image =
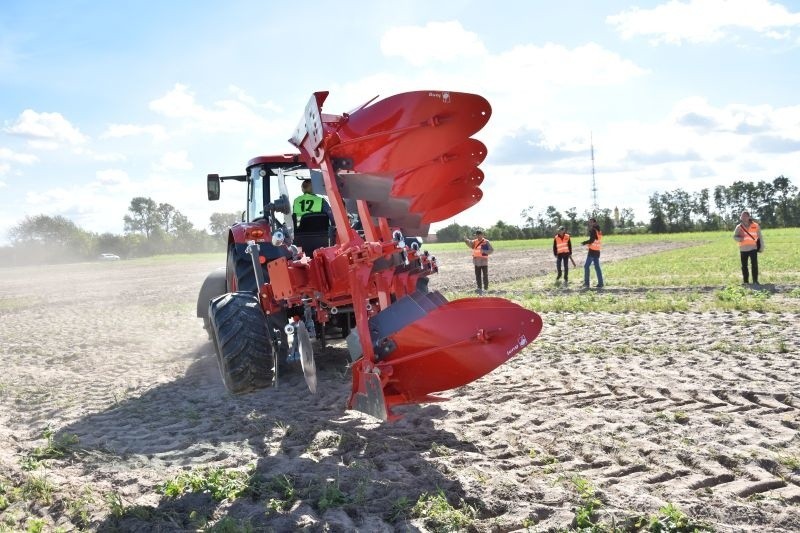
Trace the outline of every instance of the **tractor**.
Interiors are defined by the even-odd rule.
[[[441,401],[439,393],[473,382],[513,357],[538,336],[543,325],[539,315],[503,298],[485,296],[448,301],[440,292],[428,290],[428,277],[438,271],[437,259],[422,248],[421,236],[427,235],[431,223],[445,220],[479,203],[484,175],[479,166],[486,157],[486,147],[472,136],[484,127],[491,115],[490,102],[476,94],[442,91],[413,91],[371,101],[340,115],[322,113],[327,91],[313,93],[290,140],[297,152],[250,159],[242,176],[207,175],[208,200],[218,200],[222,181],[237,180],[247,184],[247,208],[241,220],[228,230],[226,266],[209,274],[200,290],[197,313],[202,318],[214,345],[224,385],[234,395],[278,384],[279,374],[300,366],[312,394],[317,388],[314,346],[323,347],[334,332],[344,337],[351,361],[352,387],[347,406],[388,422],[399,417],[398,406]],[[311,179],[312,189],[327,196],[330,208],[328,213],[293,214],[290,184]]]

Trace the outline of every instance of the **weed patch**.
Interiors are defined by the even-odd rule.
[[[408,519],[411,515],[413,506],[411,501],[407,497],[403,496],[393,502],[392,507],[388,515],[388,520],[391,522]]]
[[[705,531],[713,531],[713,529],[704,524],[694,521],[671,503],[670,503],[659,509],[658,513],[640,521],[636,525],[646,531],[654,533],[691,533]]]
[[[46,445],[34,448],[23,460],[22,465],[25,470],[32,470],[38,467],[42,461],[64,457],[73,451],[75,446],[79,441],[76,434],[60,435],[56,436],[54,431],[50,428],[46,428],[42,434],[42,438],[46,439]]]
[[[249,471],[227,470],[223,468],[208,468],[182,473],[159,486],[159,492],[170,498],[176,498],[186,493],[194,492],[199,493],[208,493],[216,501],[233,500],[245,493],[249,488],[249,481],[252,475],[252,466]]]
[[[800,471],[800,456],[784,455],[778,457],[778,462],[787,468],[792,471]]]
[[[587,529],[592,530],[596,529],[598,525],[595,520],[597,510],[602,506],[601,500],[596,496],[595,491],[587,479],[579,476],[574,476],[571,481],[578,493],[580,500],[579,506],[575,508],[574,525],[581,530]]]
[[[254,533],[256,530],[249,520],[239,520],[229,517],[224,517],[211,526],[203,529],[202,531],[209,533]]]
[[[459,508],[454,507],[448,502],[443,490],[439,489],[435,494],[423,493],[411,510],[411,515],[424,520],[425,525],[436,532],[462,531],[471,526],[476,516],[476,510],[461,499]]]
[[[338,480],[327,480],[323,486],[322,485],[320,496],[317,502],[317,506],[320,512],[323,512],[328,509],[341,506],[347,503],[347,497],[340,489]]]
[[[50,505],[53,500],[54,487],[44,475],[30,476],[23,484],[21,488],[24,498],[30,500],[46,505]]]
[[[298,495],[292,478],[285,474],[273,477],[268,487],[273,491],[277,493],[279,497],[273,497],[268,499],[266,505],[267,509],[272,512],[280,512],[288,510],[298,498]]]

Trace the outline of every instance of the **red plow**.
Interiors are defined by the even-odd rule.
[[[457,92],[419,91],[395,95],[340,115],[323,114],[322,107],[328,92],[314,92],[290,141],[300,153],[260,157],[249,161],[246,176],[208,176],[209,199],[219,198],[220,181],[231,179],[248,182],[248,220],[231,228],[223,291],[220,273],[210,275],[198,303],[198,315],[206,317],[225,382],[231,392],[243,392],[277,380],[280,367],[295,354],[313,391],[316,386],[312,337],[324,338],[335,323],[346,338],[352,361],[353,384],[348,406],[387,421],[396,417],[395,406],[440,401],[436,393],[462,386],[483,376],[507,361],[537,337],[543,324],[539,315],[503,298],[483,297],[447,301],[440,293],[427,291],[427,277],[437,272],[436,259],[420,248],[420,241],[407,236],[427,234],[431,223],[445,220],[475,205],[482,197],[483,172],[478,168],[486,156],[486,147],[473,137],[489,120],[492,108],[482,96]],[[305,232],[307,214],[298,221],[292,212],[284,179],[296,171],[306,171],[330,203],[329,228],[324,223],[314,232]],[[248,336],[260,320],[268,333]]]

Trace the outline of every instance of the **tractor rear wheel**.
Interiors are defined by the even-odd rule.
[[[233,292],[211,299],[209,306],[212,336],[223,381],[227,390],[234,394],[239,394],[267,387],[272,384],[274,365],[266,318],[254,294],[242,292]]]
[[[237,256],[235,244],[231,243],[228,248],[226,267],[226,281],[228,292],[247,291],[256,292],[256,281],[251,259],[249,255]]]
[[[226,285],[226,272],[224,268],[218,268],[210,273],[204,281],[199,292],[197,304],[197,316],[203,319],[203,327],[207,332],[210,340],[212,337],[211,328],[211,324],[209,316],[209,303],[212,298],[219,296],[228,292]]]

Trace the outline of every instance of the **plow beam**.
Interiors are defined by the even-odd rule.
[[[392,409],[401,405],[442,401],[434,394],[465,385],[487,374],[517,354],[538,336],[542,327],[542,320],[538,314],[502,298],[469,298],[449,302],[438,292],[427,293],[415,292],[402,298],[370,319],[369,326],[374,354],[373,358],[362,357],[353,364],[353,386],[348,407],[362,411],[383,420],[391,420],[399,417]]]

